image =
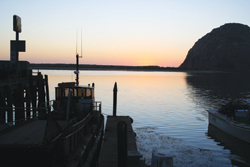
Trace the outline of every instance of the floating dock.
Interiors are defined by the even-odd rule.
[[[127,158],[123,156],[123,160],[128,161],[126,162],[128,167],[132,166],[134,167],[139,166],[141,154],[137,151],[136,140],[136,133],[133,131],[132,124],[133,121],[131,117],[127,116],[107,116],[106,126],[105,130],[105,134],[101,151],[100,156],[100,167],[105,167],[109,166],[110,167],[117,167],[118,165],[118,135],[117,126],[119,122],[123,122],[126,123],[127,127]]]

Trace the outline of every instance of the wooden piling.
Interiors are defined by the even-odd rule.
[[[32,106],[33,117],[36,117],[36,113],[37,101],[36,96],[37,98],[37,91],[36,86],[33,81],[33,77],[31,72],[29,75],[29,79],[28,83],[29,81],[29,86],[30,98]]]
[[[45,98],[44,83],[43,77],[40,72],[39,74],[38,72],[37,88],[38,86],[38,102],[39,112],[38,110],[39,114],[39,118],[42,118],[46,112],[45,107]]]
[[[16,93],[15,100],[15,107],[16,105],[15,114],[15,120],[23,120],[25,118],[24,107],[24,87],[22,83],[19,83],[18,85],[18,89],[15,90],[15,95]]]
[[[8,80],[4,79],[0,80],[0,124],[6,122],[12,122],[16,120],[15,124],[19,123],[19,121],[24,121],[30,118],[32,111],[33,113],[33,118],[36,116],[38,107],[40,107],[41,116],[44,116],[45,113],[50,111],[49,99],[48,79],[46,75],[44,80],[42,73],[38,73],[38,75],[32,75],[32,72],[30,72],[29,75],[25,75],[24,77],[18,78],[13,78],[9,77]],[[15,120],[13,120],[13,112],[15,115]],[[7,113],[7,121],[6,118],[6,111]],[[44,92],[46,87],[46,93]]]
[[[26,106],[25,104],[26,108],[26,118],[28,118],[29,120],[30,116],[31,108],[30,110],[31,104],[31,97],[29,89],[26,87],[25,90],[25,102]]]
[[[45,83],[46,93],[45,92],[46,96],[47,105],[46,103],[47,113],[50,109],[50,107],[48,102],[50,101],[49,94],[49,90],[48,81],[48,77],[49,76],[45,75]]]
[[[117,90],[117,85],[116,81],[114,86],[113,93],[113,116],[116,116],[117,110],[117,95],[118,89]]]
[[[5,97],[4,93],[2,89],[0,89],[0,106],[6,107],[5,98]],[[5,124],[5,109],[1,108],[0,109],[0,119],[1,121],[0,122],[4,122]]]
[[[12,89],[10,85],[5,85],[4,89],[5,89],[6,96],[7,100],[6,103],[7,101],[7,122],[12,122],[13,120],[13,108],[12,106],[13,102],[12,93]]]

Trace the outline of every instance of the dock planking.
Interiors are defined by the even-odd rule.
[[[106,166],[113,167],[117,167],[118,165],[118,157],[117,138],[117,124],[118,122],[123,121],[127,124],[127,143],[128,141],[127,147],[127,151],[137,151],[137,149],[135,137],[136,135],[132,127],[132,119],[128,116],[107,116],[107,120],[106,124],[104,140],[103,143],[100,156],[100,167],[108,167]]]
[[[47,120],[33,120],[25,122],[23,125],[19,125],[13,126],[13,129],[10,129],[4,133],[0,134],[0,148],[2,148],[11,146],[13,148],[26,147],[24,146],[35,147],[39,147],[43,145],[46,129],[47,124]],[[62,128],[66,125],[66,121],[58,121],[58,123],[61,127]]]

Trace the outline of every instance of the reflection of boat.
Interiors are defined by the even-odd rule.
[[[76,82],[64,83],[59,83],[56,88],[56,99],[53,105],[54,111],[44,110],[44,108],[38,108],[39,112],[38,112],[33,108],[33,119],[25,118],[25,122],[12,126],[9,121],[7,124],[1,124],[7,126],[0,133],[0,154],[1,166],[51,166],[55,167],[60,166],[70,167],[77,166],[91,166],[98,161],[96,161],[101,144],[103,134],[104,118],[101,112],[101,102],[95,101],[94,90],[94,84],[86,86],[79,86],[78,83],[78,69]],[[39,93],[38,96],[46,96]],[[39,114],[37,117],[35,113]]]
[[[215,140],[216,141],[221,143],[219,144],[225,147],[225,149],[229,149],[232,154],[238,155],[244,158],[243,160],[247,162],[248,163],[250,163],[250,144],[242,141],[226,133],[221,130],[210,124],[209,123],[208,130],[208,136],[209,136]]]
[[[218,112],[216,111],[218,110],[210,110],[208,111],[209,115],[209,124],[213,125],[214,126],[228,134],[241,140],[245,142],[250,143],[250,126],[249,124],[241,123],[232,119],[229,117]]]

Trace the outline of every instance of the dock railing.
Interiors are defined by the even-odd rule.
[[[98,111],[101,112],[102,111],[101,108],[101,101],[95,101],[94,104],[94,111]]]
[[[78,147],[80,143],[84,144],[85,146],[89,145],[85,142],[89,142],[86,139],[87,136],[84,135],[86,135],[86,131],[90,130],[86,127],[89,127],[87,126],[90,120],[92,119],[93,115],[94,114],[89,113],[84,119],[77,123],[71,126],[71,128],[61,136],[60,141],[60,145],[61,143],[63,149],[61,150],[63,155],[66,157],[69,157],[74,150]]]
[[[13,125],[20,124],[18,123],[24,122],[28,120],[33,119],[39,116],[44,115],[50,112],[51,112],[52,102],[53,101],[48,101],[50,102],[46,102],[41,106],[43,107],[17,107],[13,105],[12,107],[0,107],[0,111],[4,112],[4,119],[1,119],[5,121],[3,122],[6,123]],[[19,119],[16,119],[16,113],[18,112],[23,112],[23,118]],[[8,118],[8,112],[12,112],[14,114],[11,114],[12,118]]]

